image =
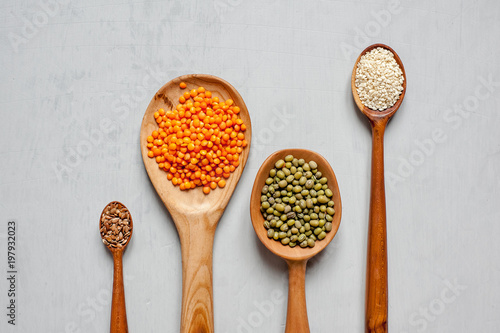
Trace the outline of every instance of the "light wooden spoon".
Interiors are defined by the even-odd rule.
[[[227,82],[215,76],[198,74],[180,76],[172,80],[163,86],[153,97],[145,113],[141,127],[140,140],[143,161],[150,179],[161,199],[169,211],[174,221],[180,238],[182,255],[182,270],[183,284],[182,292],[181,333],[210,333],[214,331],[213,304],[212,263],[213,244],[216,227],[230,199],[244,169],[249,154],[251,138],[251,120],[246,106],[240,94]],[[148,150],[146,146],[147,138],[158,127],[153,114],[161,108],[168,110],[175,108],[182,93],[198,87],[202,86],[221,99],[232,99],[241,110],[239,115],[247,128],[245,134],[248,145],[240,155],[240,164],[227,180],[226,185],[223,189],[216,189],[206,196],[200,187],[186,191],[182,191],[167,179],[167,173],[159,169],[155,160],[147,156]],[[188,85],[186,89],[179,89],[179,82],[184,82]]]
[[[99,223],[99,229],[101,229],[101,236],[106,247],[111,251],[114,261],[113,288],[111,314],[110,327],[110,333],[128,333],[128,329],[126,309],[123,276],[122,255],[132,236],[133,227],[133,223],[131,215],[127,208],[121,203],[116,201],[112,201],[103,209]],[[105,223],[103,219],[106,214],[113,209],[119,209],[123,212],[128,211],[129,229],[130,234],[127,236],[124,231],[125,236],[123,244],[116,245],[108,242],[102,232]]]
[[[366,308],[365,328],[367,332],[387,332],[388,296],[387,265],[386,207],[385,200],[384,165],[384,146],[383,141],[385,129],[388,122],[401,105],[406,91],[406,74],[401,60],[394,50],[385,44],[375,44],[368,47],[360,54],[353,68],[351,83],[352,93],[357,106],[369,120],[372,128],[372,153],[371,186],[369,221],[367,263]],[[356,68],[361,56],[377,47],[381,47],[390,50],[394,55],[396,61],[402,70],[404,78],[403,90],[397,102],[391,107],[382,111],[373,110],[363,105],[358,95],[355,85]]]
[[[272,252],[278,256],[284,258],[288,265],[289,273],[288,306],[285,333],[306,333],[310,332],[307,314],[305,291],[305,277],[307,261],[312,257],[323,250],[331,241],[334,237],[339,227],[342,210],[342,206],[338,184],[334,173],[331,167],[325,158],[319,154],[309,150],[299,149],[287,149],[278,151],[269,156],[264,162],[258,172],[254,183],[251,196],[250,209],[252,222],[255,232],[262,243]],[[332,191],[335,211],[332,222],[332,229],[322,241],[316,241],[316,245],[312,248],[301,248],[297,246],[293,248],[283,245],[279,242],[267,237],[267,231],[263,225],[265,220],[260,211],[261,197],[261,192],[270,171],[274,166],[275,162],[291,154],[298,159],[302,158],[307,161],[314,160],[318,165],[318,169],[328,180],[327,184]]]

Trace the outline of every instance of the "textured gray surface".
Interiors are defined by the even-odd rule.
[[[115,199],[127,204],[134,218],[134,235],[124,258],[126,297],[130,332],[179,332],[181,289],[181,261],[179,241],[174,225],[147,178],[140,155],[139,130],[143,112],[158,87],[180,74],[206,73],[222,77],[239,89],[250,111],[254,133],[249,163],[217,230],[214,249],[214,288],[215,328],[217,332],[282,332],[285,324],[287,281],[285,262],[271,255],[258,241],[252,229],[248,210],[251,187],[260,163],[275,150],[288,147],[310,148],[326,156],[337,174],[343,201],[343,218],[337,236],[324,253],[309,263],[306,286],[311,332],[363,332],[365,267],[371,142],[368,124],[352,102],[350,76],[356,55],[367,45],[380,41],[393,47],[404,62],[409,84],[405,101],[386,131],[386,171],[390,301],[389,326],[392,332],[497,332],[500,267],[499,217],[500,147],[498,106],[500,95],[500,2],[492,0],[434,1],[258,1],[227,0],[203,1],[87,1],[82,3],[63,1],[58,6],[41,1],[2,1],[0,8],[0,105],[0,221],[0,331],[5,332],[106,332],[109,326],[112,259],[99,239],[98,218],[103,206]],[[18,308],[16,327],[7,324],[6,235],[9,218],[17,220]]]

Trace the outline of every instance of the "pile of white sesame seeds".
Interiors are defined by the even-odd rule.
[[[401,69],[396,61],[392,52],[382,47],[378,47],[366,53],[361,57],[356,69],[355,85],[359,97],[362,103],[370,109],[382,111],[394,105],[397,101],[403,89],[403,85],[404,77]]]

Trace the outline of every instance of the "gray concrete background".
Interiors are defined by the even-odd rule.
[[[249,213],[250,189],[259,166],[270,153],[286,147],[310,148],[326,156],[337,174],[343,201],[343,216],[339,232],[328,248],[308,265],[306,288],[311,332],[363,332],[365,273],[371,139],[368,124],[354,105],[350,89],[350,76],[355,59],[363,47],[380,41],[396,49],[405,66],[409,85],[403,105],[387,128],[385,146],[390,295],[389,326],[392,332],[499,332],[498,301],[500,297],[499,224],[500,147],[498,106],[500,97],[500,2],[491,0],[433,1],[254,1],[232,0],[198,1],[3,1],[0,6],[0,114],[0,328],[1,332],[104,332],[109,329],[112,259],[99,239],[98,218],[105,204],[116,199],[128,206],[134,218],[134,235],[124,258],[126,297],[130,332],[179,332],[181,292],[181,257],[179,240],[173,223],[149,181],[140,156],[139,129],[144,112],[155,91],[170,79],[187,73],[207,73],[222,77],[238,89],[250,110],[254,132],[249,162],[216,232],[213,261],[215,330],[222,333],[283,332],[286,313],[287,276],[285,263],[268,252],[259,242],[252,229]],[[17,309],[16,326],[7,324],[7,221],[16,220]],[[114,125],[110,132],[103,131],[103,121]]]

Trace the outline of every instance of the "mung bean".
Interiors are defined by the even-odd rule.
[[[318,169],[319,165],[314,161],[307,162],[303,159],[298,159],[289,154],[283,159],[278,160],[270,171],[261,192],[261,205],[260,209],[265,220],[264,226],[267,230],[267,238],[278,240],[287,246],[314,247],[317,240],[325,239],[327,233],[333,229],[334,203],[331,199],[334,193],[328,188],[327,179]]]

